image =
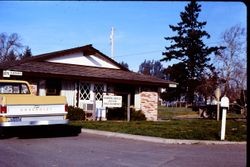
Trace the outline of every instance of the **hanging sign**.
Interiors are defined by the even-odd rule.
[[[122,96],[114,96],[104,95],[103,98],[103,107],[122,107]]]

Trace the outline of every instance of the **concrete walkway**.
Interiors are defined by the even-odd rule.
[[[156,143],[167,144],[208,144],[206,145],[211,144],[246,144],[246,142],[237,142],[223,141],[219,141],[201,140],[188,140],[172,139],[168,139],[157,137],[151,137],[147,136],[135,135],[121,133],[102,131],[98,130],[86,129],[83,128],[81,131],[82,133],[86,133],[98,135],[102,135],[108,137],[114,137],[127,139],[143,141]]]

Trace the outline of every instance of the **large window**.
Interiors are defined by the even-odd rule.
[[[90,100],[90,96],[91,84],[89,83],[81,83],[80,86],[80,100]]]
[[[88,100],[93,101],[91,100],[102,101],[103,99],[103,93],[105,92],[105,88],[104,84],[100,83],[95,83],[81,82],[79,86],[79,99],[82,100],[86,100],[84,101]]]
[[[95,84],[94,86],[95,100],[97,100],[101,101],[103,99],[104,85],[102,84]]]

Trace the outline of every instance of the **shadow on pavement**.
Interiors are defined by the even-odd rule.
[[[21,139],[38,138],[47,138],[60,137],[64,137],[77,136],[80,132],[81,134],[81,127],[76,126],[64,125],[54,125],[52,126],[36,126],[30,127],[32,126],[22,127],[6,127],[2,129],[2,131],[0,135],[0,139],[3,139],[16,137]]]

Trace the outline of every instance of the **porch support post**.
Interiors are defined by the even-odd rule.
[[[127,120],[129,123],[130,119],[130,104],[131,94],[129,93],[127,97]]]

